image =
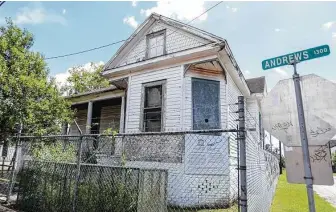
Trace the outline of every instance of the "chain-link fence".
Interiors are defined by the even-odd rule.
[[[263,150],[260,144],[260,140],[253,130],[256,124],[248,123],[251,117],[244,118],[248,113],[244,104],[233,104],[229,106],[228,129],[213,130],[139,133],[108,135],[48,136],[37,137],[29,136],[15,137],[11,146],[14,150],[14,167],[9,171],[7,188],[4,194],[14,203],[17,209],[25,211],[153,211],[188,211],[200,211],[205,212],[220,209],[219,211],[269,211],[277,180],[278,172],[277,159]],[[239,110],[239,106],[245,110]]]
[[[247,198],[247,207],[248,211],[255,212],[269,212],[275,192],[278,180],[279,174],[279,161],[274,155],[263,149],[263,134],[260,133],[261,131],[257,114],[251,108],[249,102],[245,102],[247,106],[245,109],[246,142],[246,164]]]

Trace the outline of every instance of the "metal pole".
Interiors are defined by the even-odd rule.
[[[78,144],[77,159],[77,171],[75,184],[74,189],[73,206],[73,212],[76,212],[77,208],[77,204],[78,188],[80,177],[81,160],[82,150],[82,141],[83,137],[82,132],[76,121],[74,121],[79,131],[80,135],[80,139]]]
[[[300,77],[298,73],[297,74],[296,66],[297,62],[293,62],[294,71],[293,78],[295,90],[296,99],[298,114],[300,133],[301,141],[303,156],[304,169],[305,175],[305,179],[307,191],[309,207],[309,211],[311,212],[315,212],[314,192],[313,189],[313,180],[310,161],[309,150],[308,145],[308,141],[306,129],[304,112],[303,105],[301,89],[300,84]]]
[[[279,161],[280,175],[282,174],[282,145],[281,147],[282,144],[280,140],[279,141],[279,154],[280,158],[279,156]]]
[[[272,134],[270,132],[269,136],[270,134],[270,152],[272,152]]]
[[[15,163],[19,161],[17,160],[18,156],[18,153],[17,155],[18,147],[20,142],[20,138],[22,131],[22,124],[20,124],[16,140],[15,149],[15,151],[12,159],[13,163],[11,172],[11,176],[9,186],[9,190],[6,197],[6,202],[10,203],[10,197],[12,194],[13,189],[15,182]]]
[[[239,171],[240,166],[239,157],[240,159],[239,151],[239,147],[240,143],[239,145],[240,140],[238,139],[237,140],[237,159],[238,157],[237,163],[237,167],[238,173]],[[238,185],[237,189],[238,187],[238,198],[240,198],[240,180],[239,173],[238,174],[238,180],[237,180],[238,182],[237,187]],[[237,124],[237,134],[236,132],[237,139],[239,136],[239,128]],[[240,207],[238,207],[238,212],[242,212],[240,210]]]
[[[247,212],[247,186],[246,165],[246,142],[245,131],[245,119],[244,100],[244,96],[239,96],[238,99],[238,103],[239,125],[238,140],[240,141],[239,150],[240,151],[239,156],[239,168],[240,188],[239,207],[241,212]]]

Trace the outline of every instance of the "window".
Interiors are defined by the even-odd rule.
[[[146,57],[149,58],[157,57],[165,54],[166,48],[166,31],[164,30],[156,32],[155,32],[151,34],[147,35],[147,50]]]
[[[144,84],[143,95],[143,115],[142,130],[146,132],[160,132],[162,128],[162,116],[163,110],[165,81],[158,81],[160,82],[156,82]]]
[[[219,81],[192,78],[192,95],[193,117],[193,130],[221,129],[220,128],[220,86]]]

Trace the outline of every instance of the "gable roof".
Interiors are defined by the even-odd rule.
[[[251,93],[264,93],[265,91],[265,85],[266,83],[265,76],[260,77],[247,79],[246,80],[247,85],[250,90]]]
[[[205,40],[209,43],[222,43],[226,40],[222,38],[210,33],[205,31],[189,25],[155,13],[152,13],[132,34],[123,44],[109,61],[104,65],[104,70],[109,70],[115,68],[120,60],[130,51],[130,48],[137,44],[137,43],[145,34],[155,23],[162,23],[176,29],[172,34],[176,32],[177,30],[186,32],[200,38]],[[166,35],[169,36],[170,34]]]

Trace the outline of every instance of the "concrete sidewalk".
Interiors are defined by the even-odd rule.
[[[330,186],[314,185],[313,187],[315,192],[320,196],[330,203],[335,207],[336,207],[336,184],[333,184],[335,185]],[[336,177],[334,177],[334,182],[336,183]]]

